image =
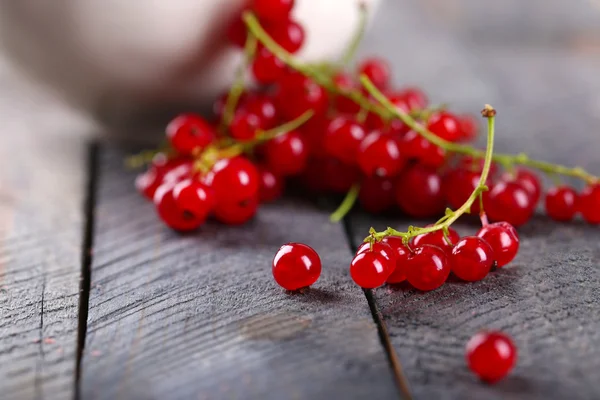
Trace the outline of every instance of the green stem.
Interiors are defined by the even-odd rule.
[[[491,166],[495,131],[495,110],[487,104],[482,113],[488,120],[488,126],[487,145],[486,149],[483,169],[477,186],[462,206],[455,211],[447,212],[447,217],[440,220],[441,221],[430,227],[425,228],[409,227],[408,232],[401,232],[389,227],[385,231],[379,232],[373,232],[364,240],[367,242],[372,242],[376,240],[380,240],[387,236],[400,236],[406,243],[411,238],[421,234],[443,230],[446,236],[450,226],[463,215],[470,212],[472,206],[482,192],[488,190],[486,183]]]
[[[358,27],[343,56],[340,63],[341,67],[347,67],[351,63],[364,36],[368,19],[368,12],[366,4],[362,1],[359,6],[359,22]]]
[[[292,120],[269,130],[259,130],[257,133],[257,139],[254,141],[248,143],[254,146],[255,144],[270,140],[278,136],[297,129],[302,125],[308,121],[314,114],[314,110],[307,110],[302,114],[298,117]]]
[[[334,222],[338,222],[342,220],[348,213],[352,208],[358,196],[360,189],[360,184],[355,183],[348,192],[346,196],[342,202],[336,210],[332,213],[330,217],[330,221]]]

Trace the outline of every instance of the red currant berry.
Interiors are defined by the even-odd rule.
[[[265,162],[274,173],[280,176],[294,175],[300,173],[306,166],[308,158],[308,150],[304,138],[296,131],[292,131],[276,137],[265,144],[264,151]]]
[[[256,136],[257,130],[261,129],[262,122],[256,114],[243,110],[239,110],[235,115],[229,127],[231,133],[231,137],[239,141],[252,141]]]
[[[511,182],[515,182],[521,186],[529,195],[531,199],[532,204],[535,206],[538,202],[541,195],[541,183],[539,177],[533,172],[527,169],[519,168],[514,174],[510,173],[505,173],[500,179],[504,181]]]
[[[411,129],[398,118],[394,118],[389,121],[384,121],[378,114],[370,113],[367,116],[366,123],[367,127],[371,130],[387,131],[394,134],[395,136],[402,137]],[[401,93],[389,93],[386,97],[399,111],[407,113],[411,110],[405,96]]]
[[[449,255],[452,251],[452,247],[460,240],[460,235],[453,229],[450,226],[448,229],[448,239],[450,240],[450,244],[444,235],[442,230],[439,230],[432,232],[420,234],[413,238],[412,243],[413,247],[419,247],[425,245],[433,245],[442,249]],[[430,227],[433,225],[429,225],[426,227]]]
[[[257,197],[260,185],[260,181],[258,172],[254,164],[244,157],[239,156],[232,158],[219,160],[208,174],[203,177],[203,182],[214,190],[217,205],[224,203],[234,203],[243,202]]]
[[[384,256],[382,253],[368,251],[356,255],[353,259],[350,265],[350,273],[353,280],[357,285],[363,288],[368,289],[376,288],[384,284],[392,269],[392,266],[389,259]]]
[[[261,183],[259,195],[260,195],[260,201],[264,203],[273,201],[281,197],[283,193],[284,187],[284,180],[275,174],[269,169],[265,166],[259,166],[258,169],[260,175]]]
[[[481,176],[479,172],[475,172],[462,168],[451,169],[444,177],[442,185],[445,197],[449,205],[454,209],[460,208],[467,200],[478,185]],[[471,214],[480,214],[480,202],[478,198],[471,206]],[[489,192],[487,191],[482,194],[484,203],[484,207],[489,203]],[[489,178],[486,183],[489,189],[494,186]]]
[[[227,29],[226,35],[230,43],[239,48],[243,48],[246,42],[248,33],[246,26],[242,18],[242,11],[240,14],[236,15],[234,19],[230,23]]]
[[[316,251],[307,245],[299,243],[289,243],[284,245],[277,251],[272,264],[272,273],[277,283],[286,290],[296,290],[313,285],[318,279],[321,273],[322,268],[321,261]]]
[[[322,175],[327,189],[335,193],[347,193],[355,182],[356,183],[360,178],[360,171],[356,168],[352,166],[349,166],[337,160],[329,158],[325,160],[325,161],[320,172]]]
[[[394,188],[393,183],[389,178],[373,177],[367,177],[362,180],[358,197],[360,203],[364,210],[370,213],[377,214],[389,209],[395,204],[394,195]]]
[[[313,117],[325,114],[329,105],[327,92],[320,86],[311,79],[297,72],[286,74],[279,84],[279,89],[276,95],[276,102],[278,111],[280,111],[283,117],[291,120],[298,117],[308,110],[315,112]]]
[[[162,176],[157,172],[156,168],[151,168],[143,173],[138,175],[135,180],[135,186],[138,191],[148,199],[152,200],[157,189],[162,183]]]
[[[521,226],[530,220],[534,212],[535,206],[529,193],[524,189],[522,185],[515,181],[510,182],[502,181],[494,186],[489,193],[489,195],[486,212],[490,218],[495,221],[504,221],[508,222],[514,226]]]
[[[440,147],[435,145],[427,140],[417,132],[411,130],[402,136],[401,145],[401,150],[406,157],[416,160],[422,164],[434,168],[440,168],[445,162],[446,152]]]
[[[456,276],[463,280],[471,282],[482,280],[488,274],[492,267],[494,260],[494,254],[492,249],[486,241],[476,236],[470,236],[460,239],[454,246],[449,256],[449,260],[451,265],[452,271]]]
[[[299,128],[299,130],[305,139],[310,155],[319,158],[326,158],[327,153],[324,147],[324,142],[325,132],[330,122],[330,120],[324,116],[319,116],[311,118]]]
[[[194,213],[179,208],[175,201],[173,190],[176,185],[173,183],[163,183],[156,191],[153,200],[158,214],[162,221],[170,228],[181,232],[195,230],[204,222],[204,218],[199,217]]]
[[[276,126],[277,122],[277,116],[275,104],[272,98],[263,94],[257,94],[248,97],[245,101],[243,106],[245,110],[258,116],[261,121],[261,129],[270,129]]]
[[[460,159],[458,163],[457,168],[463,168],[469,171],[481,173],[482,172],[485,160],[482,158],[475,158],[471,156],[465,156]],[[489,176],[492,177],[496,175],[498,171],[498,166],[496,163],[492,162],[490,167]],[[506,181],[507,179],[501,179]],[[509,181],[513,179],[508,179]]]
[[[451,142],[455,142],[461,139],[462,133],[459,119],[451,113],[444,111],[436,112],[429,118],[427,126],[428,130],[443,139]]]
[[[477,236],[483,239],[489,244],[493,251],[494,260],[498,267],[503,267],[512,261],[518,252],[519,246],[519,237],[514,227],[510,224],[506,222],[497,222],[482,227],[477,234]]]
[[[484,331],[478,333],[471,338],[466,346],[466,360],[470,369],[482,380],[488,383],[494,383],[502,379],[508,374],[515,364],[517,359],[517,350],[510,337],[501,332],[488,332]]]
[[[395,251],[387,243],[381,242],[377,242],[373,243],[372,248],[370,243],[364,242],[359,246],[357,250],[356,255],[366,252],[370,251],[378,253],[384,256],[389,262],[386,267],[389,267],[388,275],[392,273],[396,267],[397,257]]]
[[[372,132],[363,139],[359,147],[357,160],[360,167],[366,176],[392,177],[398,174],[405,165],[405,161],[401,155],[399,150],[398,141],[387,135],[383,135],[378,132]]]
[[[324,145],[326,152],[333,157],[349,165],[355,165],[361,143],[366,136],[365,130],[363,126],[353,119],[344,116],[340,116],[333,119],[328,126],[325,134]]]
[[[183,163],[167,170],[165,172],[162,178],[162,182],[177,183],[193,176],[193,163],[190,161],[187,162]]]
[[[253,9],[261,20],[270,21],[279,21],[288,19],[291,12],[294,6],[294,0],[253,0],[252,7]]]
[[[566,186],[552,188],[546,195],[545,202],[546,213],[552,218],[557,221],[568,221],[573,218],[577,210],[577,204],[578,196],[575,190]]]
[[[214,211],[214,215],[217,220],[228,225],[240,225],[250,220],[256,213],[259,205],[258,194],[256,194],[252,197],[237,201],[230,199],[223,201],[219,201],[216,205]]]
[[[379,89],[385,89],[388,85],[391,77],[391,73],[390,68],[388,64],[385,60],[378,58],[369,58],[361,62],[358,68],[359,75],[366,75],[373,84]]]
[[[424,92],[418,88],[414,87],[409,87],[404,89],[399,93],[405,100],[408,105],[410,110],[414,110],[425,109],[428,104],[428,99]]]
[[[394,270],[391,275],[387,278],[386,282],[388,283],[395,284],[400,283],[406,280],[406,266],[409,257],[411,253],[407,246],[403,244],[402,238],[394,236],[389,236],[384,238],[381,242],[386,244],[392,248],[396,255],[396,265]]]
[[[409,215],[416,218],[424,218],[437,216],[443,213],[446,205],[443,193],[441,189],[441,179],[435,170],[418,164],[416,164],[404,170],[404,171],[398,178],[396,182],[396,191],[395,195],[398,206]]]
[[[583,191],[580,196],[579,209],[585,221],[591,224],[600,224],[600,184],[596,184],[587,186]]]
[[[193,114],[181,114],[171,121],[167,127],[166,132],[171,144],[176,151],[181,154],[191,154],[196,149],[201,149],[213,142],[215,135],[212,127],[201,117]]]
[[[469,141],[473,140],[477,137],[478,127],[477,121],[474,116],[469,114],[465,114],[458,117],[459,121],[459,126],[462,137],[461,138],[462,141]]]
[[[336,110],[342,113],[353,114],[357,114],[360,110],[360,105],[348,98],[341,95],[335,96],[335,106]],[[334,84],[338,89],[343,90],[352,90],[357,88],[357,85],[349,74],[343,72],[339,72],[334,75],[332,79]]]
[[[272,39],[276,42],[283,48],[292,54],[296,53],[302,47],[305,37],[305,33],[303,27],[295,21],[290,19],[285,19],[287,20],[279,21],[276,23],[268,24],[265,29]]]
[[[204,222],[214,207],[215,203],[214,193],[209,187],[195,180],[187,179],[176,184],[173,189],[173,195],[175,203],[179,209],[186,213],[191,213],[199,220]]]
[[[275,83],[282,79],[286,72],[286,65],[282,60],[275,56],[265,47],[261,47],[254,59],[251,66],[252,73],[256,81],[261,84],[266,85]]]
[[[406,269],[407,281],[415,288],[422,291],[430,291],[442,286],[447,279],[451,269],[445,251],[436,246],[430,245],[423,245],[423,246],[415,248],[408,258],[406,265]]]

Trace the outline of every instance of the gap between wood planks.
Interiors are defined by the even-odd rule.
[[[91,282],[91,267],[93,256],[93,246],[95,215],[94,213],[95,207],[99,165],[99,145],[95,141],[89,144],[87,159],[87,182],[85,191],[84,214],[85,220],[83,234],[83,243],[81,257],[81,268],[78,329],[75,378],[74,399],[76,400],[80,398],[80,388],[81,364],[86,338],[90,288]]]
[[[376,325],[381,342],[389,362],[397,385],[402,395],[406,400],[412,400],[412,396],[408,382],[403,372],[401,363],[391,342],[388,330],[382,315],[378,308],[371,289],[363,289],[366,298],[374,321]],[[353,230],[349,220],[349,214],[343,218],[342,223],[346,237],[352,252],[356,252],[358,248]]]

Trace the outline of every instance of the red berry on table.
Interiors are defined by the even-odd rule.
[[[401,97],[402,96],[408,105],[410,110],[414,110],[425,109],[428,104],[428,99],[425,93],[421,89],[414,87],[409,87],[404,89],[399,93]]]
[[[283,193],[285,181],[280,177],[272,172],[268,167],[264,166],[259,166],[258,169],[260,176],[260,189],[259,193],[260,201],[264,203],[273,201],[281,197]]]
[[[451,142],[455,142],[461,139],[462,133],[459,119],[454,115],[445,111],[441,111],[431,115],[428,121],[427,126],[428,130],[443,139]]]
[[[538,202],[541,195],[541,183],[539,177],[533,172],[529,170],[522,168],[518,168],[514,174],[508,173],[504,174],[501,178],[501,180],[508,181],[514,181],[521,185],[521,186],[531,197],[532,204],[535,206]]]
[[[405,161],[400,152],[398,142],[395,138],[376,132],[371,132],[361,141],[358,151],[357,162],[363,173],[368,176],[392,177],[398,174],[405,165]]]
[[[186,179],[176,184],[173,189],[173,195],[175,203],[179,209],[185,212],[193,214],[198,219],[204,221],[213,209],[215,204],[214,194],[211,188],[194,179]]]
[[[485,211],[491,220],[498,221],[505,221],[516,227],[524,224],[530,220],[533,215],[535,209],[535,205],[529,192],[519,183],[515,181],[500,181],[491,189]]]
[[[488,243],[493,250],[494,260],[497,264],[497,267],[503,267],[512,261],[518,252],[519,246],[519,238],[515,228],[510,224],[506,222],[498,222],[496,223],[488,224],[480,229],[477,235]]]
[[[276,126],[277,122],[277,114],[275,104],[272,98],[263,94],[256,94],[247,97],[244,102],[243,107],[247,111],[256,115],[261,119],[261,129],[270,129]]]
[[[308,110],[312,110],[314,113],[313,117],[326,114],[329,104],[327,91],[311,79],[297,72],[292,72],[286,74],[279,83],[279,88],[276,94],[276,103],[278,111],[280,111],[283,117],[290,120],[298,117]]]
[[[400,146],[401,150],[406,157],[417,160],[422,164],[434,168],[439,168],[445,163],[446,159],[445,160],[446,155],[445,150],[440,147],[435,145],[427,140],[417,132],[411,130],[403,135]]]
[[[300,243],[289,243],[282,246],[277,252],[273,260],[272,267],[272,271],[275,281],[282,287],[287,290],[296,290],[313,285],[318,279],[321,273],[322,268],[321,261],[316,251],[307,245]]]
[[[336,110],[342,113],[353,114],[357,114],[360,110],[360,105],[350,99],[346,97],[341,95],[337,95],[334,100]],[[334,75],[332,79],[334,84],[338,89],[345,90],[351,90],[357,88],[357,84],[349,74],[343,72],[339,72]]]
[[[366,132],[363,125],[350,117],[340,116],[333,119],[329,124],[325,133],[324,146],[327,153],[331,156],[349,165],[356,164],[359,148],[362,142],[366,136]]]
[[[557,221],[568,221],[572,219],[577,211],[578,196],[576,192],[573,188],[566,186],[561,186],[559,187],[555,187],[549,190],[545,198],[545,205],[546,211],[549,217]]]
[[[389,178],[375,177],[366,177],[362,180],[358,197],[358,199],[363,209],[370,213],[375,214],[391,209],[395,202],[394,197],[394,188],[393,183]]]
[[[388,269],[388,275],[392,273],[396,266],[397,258],[396,253],[387,243],[381,242],[374,242],[372,246],[369,242],[364,242],[359,246],[357,250],[356,255],[366,252],[370,251],[375,252],[384,256],[389,262],[387,265]]]
[[[431,245],[425,245],[414,248],[412,253],[409,256],[406,265],[406,271],[407,281],[415,288],[422,291],[430,291],[442,286],[447,279],[451,269],[446,253],[441,248]]]
[[[266,165],[277,175],[282,176],[294,175],[300,173],[306,166],[308,158],[308,149],[306,145],[305,140],[299,132],[295,131],[291,131],[270,140],[264,145],[264,156]]]
[[[187,161],[178,165],[165,170],[164,174],[162,177],[162,182],[177,183],[188,178],[192,177],[193,173],[193,164],[191,161]]]
[[[228,225],[239,225],[248,221],[256,214],[259,204],[258,193],[253,196],[242,200],[234,200],[232,199],[218,202],[215,206],[214,211],[214,216],[218,221]]]
[[[407,246],[403,242],[402,238],[394,236],[386,236],[381,242],[386,244],[392,248],[396,255],[396,265],[393,271],[386,281],[388,283],[395,284],[400,283],[406,280],[406,265],[409,257],[411,253]]]
[[[266,25],[265,28],[266,32],[270,35],[272,39],[288,52],[293,54],[300,50],[305,40],[305,34],[303,26],[291,19],[280,21]]]
[[[135,180],[135,186],[138,191],[148,199],[152,200],[157,189],[162,183],[162,176],[157,172],[156,168],[149,168],[148,170],[138,175]]]
[[[354,282],[359,286],[366,289],[371,289],[376,288],[384,284],[392,269],[392,266],[389,259],[380,253],[376,252],[368,251],[356,255],[353,259],[350,265],[350,273]]]
[[[288,19],[291,12],[294,6],[294,0],[252,0],[252,8],[261,20],[270,21],[279,21]]]
[[[237,203],[256,198],[260,187],[260,181],[258,172],[254,164],[244,157],[239,156],[237,157],[219,160],[213,167],[210,172],[203,177],[203,183],[212,188],[215,194],[217,206],[222,203]]]
[[[475,236],[470,236],[461,238],[454,246],[449,256],[452,271],[456,276],[465,281],[472,282],[482,280],[489,272],[493,266],[494,258],[494,254],[492,248],[486,241],[479,237]]]
[[[156,191],[153,200],[155,206],[158,214],[162,221],[170,228],[182,232],[194,230],[201,226],[204,221],[205,217],[199,216],[192,212],[179,208],[174,197],[174,189],[177,184],[171,183],[163,183]]]
[[[385,89],[388,85],[391,77],[391,73],[389,65],[385,60],[378,58],[367,58],[360,63],[358,67],[358,75],[366,75],[373,84],[373,85],[379,89]]]
[[[259,116],[253,113],[241,110],[236,112],[232,121],[229,127],[231,135],[231,137],[239,141],[252,141],[256,136],[257,130],[261,129],[262,122]]]
[[[456,168],[447,172],[443,179],[442,187],[446,200],[452,209],[458,209],[465,203],[477,186],[481,177],[481,173],[462,168]],[[476,215],[480,213],[480,202],[477,198],[471,206],[471,214]],[[489,201],[489,191],[485,191],[482,195],[485,208]],[[489,177],[486,184],[491,191],[493,185]]]
[[[166,128],[166,134],[174,149],[181,154],[190,154],[196,149],[201,149],[212,143],[215,138],[215,134],[213,129],[202,117],[192,114],[181,114],[171,121]]]
[[[591,224],[600,224],[600,184],[596,184],[587,186],[582,192],[580,196],[579,209],[585,221]]]
[[[468,342],[466,346],[466,360],[469,367],[480,379],[488,383],[494,383],[505,377],[515,365],[517,358],[517,350],[511,338],[501,332],[489,331],[491,332],[482,331],[473,336]]]
[[[460,240],[460,235],[453,229],[450,226],[448,229],[448,239],[450,240],[450,244],[444,235],[442,230],[435,231],[418,235],[413,238],[412,243],[413,247],[418,247],[426,244],[429,245],[433,245],[438,247],[445,251],[448,255],[452,251],[452,247]],[[433,225],[429,225],[426,227],[430,227]]]
[[[276,83],[285,75],[287,67],[283,61],[274,55],[265,47],[261,47],[258,51],[252,63],[251,69],[254,79],[259,83],[265,85]]]
[[[398,206],[409,215],[416,218],[424,218],[437,216],[444,213],[446,202],[441,187],[441,178],[434,169],[416,164],[402,171],[396,182],[396,191],[395,195]]]

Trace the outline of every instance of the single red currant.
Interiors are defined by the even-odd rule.
[[[371,130],[387,131],[400,138],[404,136],[411,128],[396,117],[388,121],[384,121],[378,114],[372,113],[367,114],[366,125]],[[395,108],[402,112],[407,113],[410,111],[410,106],[404,94],[402,93],[388,93],[386,96]]]
[[[215,203],[214,193],[213,193],[212,189],[201,183],[196,180],[190,179],[186,179],[176,184],[173,189],[173,196],[176,206],[184,213],[189,213],[194,215],[197,220],[204,222],[214,207]]]
[[[579,209],[585,221],[591,224],[600,224],[600,184],[596,184],[587,186],[583,191],[580,196]]]
[[[135,185],[136,189],[148,199],[152,200],[157,189],[162,183],[162,176],[157,172],[156,168],[150,168],[143,173],[138,175],[135,180]]]
[[[253,0],[252,7],[255,12],[261,20],[270,21],[279,21],[288,19],[291,12],[294,6],[294,0]]]
[[[192,177],[193,173],[193,164],[191,161],[187,161],[169,169],[165,170],[164,174],[162,178],[162,182],[177,183],[188,178]]]
[[[486,206],[486,211],[491,220],[498,221],[504,221],[508,222],[514,226],[521,226],[530,220],[535,210],[535,205],[531,196],[523,187],[521,184],[515,181],[501,181],[494,186],[489,193],[489,197]]]
[[[550,189],[545,198],[545,206],[548,216],[557,221],[568,221],[573,218],[577,210],[577,206],[578,196],[575,190],[567,186],[561,186]]]
[[[502,267],[512,261],[518,252],[519,246],[519,237],[514,227],[510,224],[506,222],[497,222],[482,227],[477,234],[477,236],[483,239],[489,244],[493,251],[494,260],[498,267]]]
[[[283,61],[274,55],[265,47],[261,47],[255,57],[252,63],[251,68],[254,79],[259,83],[265,85],[276,83],[284,77],[287,67]]]
[[[161,185],[156,191],[153,200],[155,206],[158,214],[162,221],[170,228],[182,232],[194,230],[201,226],[205,217],[195,215],[195,213],[180,209],[177,204],[174,197],[174,189],[176,184],[169,182]]]
[[[293,54],[300,50],[305,40],[305,33],[303,27],[295,21],[291,19],[287,19],[279,22],[266,25],[265,29],[272,39],[288,52]]]
[[[427,140],[417,132],[411,130],[402,136],[400,148],[402,152],[406,157],[417,160],[420,163],[428,167],[437,168],[441,167],[445,163],[446,151],[440,147],[435,145]]]
[[[422,218],[433,217],[444,213],[445,206],[445,201],[443,193],[441,189],[441,179],[435,170],[418,164],[416,164],[403,171],[396,181],[396,201],[400,208],[409,215],[416,218]]]
[[[391,77],[391,73],[389,65],[385,60],[378,58],[369,58],[361,62],[358,67],[358,71],[359,75],[366,75],[373,84],[379,89],[385,89],[388,85]]]
[[[355,165],[361,143],[366,136],[365,128],[355,120],[344,116],[340,116],[333,119],[328,126],[325,134],[324,145],[326,152],[333,157],[349,165]]]
[[[473,115],[467,114],[463,114],[465,115],[458,116],[459,122],[459,126],[462,137],[461,138],[462,141],[470,141],[474,140],[477,136],[478,129],[478,125],[477,121]]]
[[[265,162],[274,173],[280,176],[294,175],[300,173],[306,166],[308,158],[308,149],[306,145],[305,140],[298,131],[292,131],[276,137],[265,144],[264,151]]]
[[[277,123],[277,114],[274,100],[269,96],[262,94],[254,94],[246,99],[242,107],[249,112],[258,116],[261,121],[261,129],[270,129],[275,127]]]
[[[171,121],[166,128],[166,134],[174,149],[181,154],[191,154],[196,149],[201,149],[212,143],[215,138],[215,134],[213,129],[202,117],[192,114],[181,114]]]
[[[252,141],[256,136],[257,130],[261,129],[262,122],[259,116],[245,110],[239,110],[235,115],[229,127],[231,135],[231,137],[239,141]]]
[[[318,279],[321,273],[322,268],[321,261],[316,251],[307,245],[300,243],[289,243],[284,245],[277,251],[272,264],[272,273],[277,283],[286,290],[296,290],[313,285]]]
[[[515,365],[517,358],[517,350],[510,337],[501,332],[490,332],[482,331],[473,336],[468,342],[466,346],[466,360],[469,367],[480,379],[488,383],[494,383],[505,377]]]
[[[247,200],[257,198],[260,185],[260,181],[258,172],[254,164],[244,157],[239,156],[233,158],[223,159],[219,160],[213,167],[210,172],[203,177],[203,182],[214,190],[217,206],[222,203],[236,203],[243,202]]]
[[[255,196],[241,200],[228,199],[217,203],[214,209],[214,215],[217,220],[228,225],[240,225],[245,223],[251,219],[256,213],[259,205],[258,194],[253,195]]]
[[[283,117],[290,120],[298,117],[308,110],[312,110],[314,113],[313,117],[326,114],[329,104],[327,92],[319,85],[311,79],[297,72],[292,72],[285,75],[279,83],[279,88],[276,94],[276,102],[278,111],[280,111]]]
[[[470,196],[477,186],[481,177],[480,172],[476,172],[461,168],[456,168],[447,172],[443,179],[442,187],[446,199],[449,205],[454,209],[460,208]],[[471,214],[480,214],[480,202],[478,198],[471,206]],[[482,195],[485,208],[489,201],[489,191],[485,191]],[[491,189],[494,186],[489,178],[485,184]]]
[[[368,251],[356,255],[353,259],[350,265],[350,273],[353,280],[357,285],[363,288],[368,289],[376,288],[384,284],[392,269],[390,261],[382,253]]]
[[[448,229],[448,238],[450,241],[449,243],[442,230],[435,231],[418,235],[413,238],[412,243],[413,247],[419,247],[423,245],[433,245],[442,249],[449,255],[452,251],[453,246],[460,240],[460,235],[453,229],[450,226]],[[429,225],[426,227],[430,227],[433,225]]]
[[[360,203],[364,210],[370,213],[375,214],[380,213],[392,208],[395,202],[394,197],[394,189],[393,182],[388,178],[376,177],[365,177],[362,181],[358,197]]]
[[[400,283],[406,280],[406,266],[408,262],[408,259],[411,253],[407,246],[403,242],[402,238],[394,236],[386,236],[381,242],[386,244],[391,247],[396,254],[396,265],[394,270],[391,275],[387,278],[386,282],[388,283],[395,284]]]
[[[358,149],[358,164],[366,176],[392,177],[398,174],[405,165],[405,161],[400,152],[397,140],[393,137],[376,132],[372,132],[363,139]]]
[[[455,142],[461,139],[462,133],[459,119],[451,113],[445,111],[441,111],[433,114],[429,119],[427,125],[428,130],[443,139],[451,142]]]
[[[378,253],[384,256],[389,262],[386,266],[389,267],[388,275],[392,273],[396,266],[397,258],[396,253],[387,243],[381,242],[374,242],[372,246],[369,242],[364,242],[359,246],[357,250],[356,255],[366,252],[371,251]]]
[[[458,277],[463,280],[471,282],[482,280],[488,274],[492,267],[494,260],[494,254],[490,245],[484,240],[476,236],[469,236],[461,239],[454,246],[449,256],[452,272]]]
[[[541,195],[541,185],[540,178],[533,172],[527,169],[520,168],[516,170],[515,180],[530,194],[534,207],[538,202]]]
[[[421,89],[414,87],[409,87],[403,89],[399,94],[403,97],[408,105],[410,110],[414,110],[425,109],[428,104],[428,99],[425,93]]]
[[[448,278],[451,268],[444,250],[432,245],[424,245],[413,249],[413,252],[410,254],[406,263],[406,271],[407,281],[415,288],[422,291],[431,291],[441,286]]]
[[[268,167],[264,166],[259,166],[258,169],[260,175],[261,183],[259,195],[260,201],[264,203],[273,201],[281,197],[283,193],[285,181],[280,177],[274,174]]]

